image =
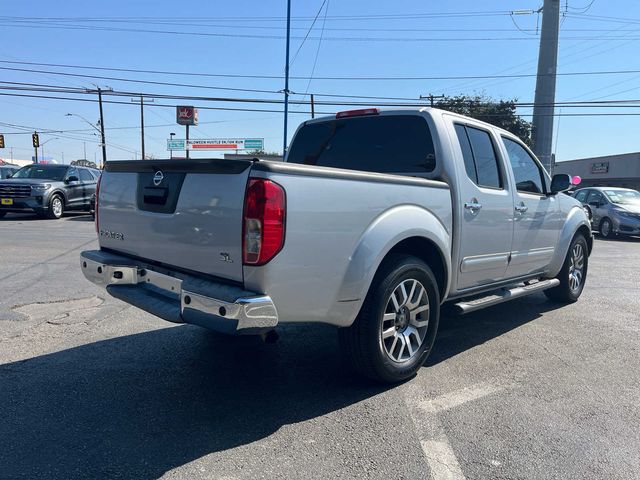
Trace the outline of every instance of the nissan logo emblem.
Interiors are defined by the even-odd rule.
[[[154,176],[153,178],[153,182],[155,186],[159,186],[162,182],[164,178],[162,171],[157,171]]]

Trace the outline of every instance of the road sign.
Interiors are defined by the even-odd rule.
[[[176,122],[181,125],[197,125],[198,121],[198,111],[196,107],[190,106],[176,106]]]
[[[167,140],[167,151],[178,150],[185,150],[185,140],[183,139],[175,139],[173,140]]]
[[[260,150],[264,148],[264,139],[260,138],[215,138],[211,139],[190,139],[185,141],[187,150]],[[183,143],[182,149],[184,149],[184,145]]]

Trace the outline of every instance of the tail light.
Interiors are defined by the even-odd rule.
[[[284,189],[279,185],[269,180],[257,178],[250,178],[245,195],[243,222],[243,264],[259,266],[267,263],[281,250],[284,243],[286,202]]]
[[[94,207],[95,223],[96,232],[99,234],[99,212],[98,208],[99,202],[99,195],[102,176],[102,174],[101,174],[98,179],[96,186],[95,201]]]

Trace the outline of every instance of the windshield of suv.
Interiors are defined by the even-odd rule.
[[[611,202],[615,204],[640,204],[640,192],[633,190],[605,190],[604,192]]]
[[[29,165],[19,170],[11,177],[17,179],[21,178],[24,179],[39,179],[57,181],[61,181],[64,179],[68,166]]]

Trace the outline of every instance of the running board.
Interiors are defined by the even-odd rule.
[[[554,278],[554,279],[543,280],[533,283],[510,288],[502,288],[488,295],[467,300],[460,301],[452,304],[452,306],[458,314],[465,314],[501,303],[517,298],[525,296],[551,288],[559,285],[560,281]]]

